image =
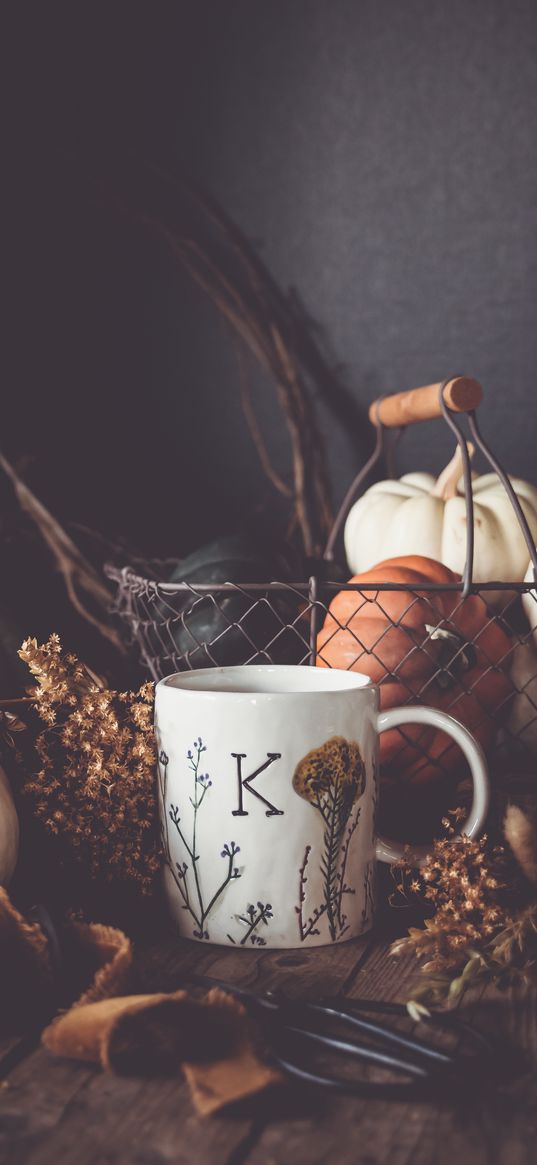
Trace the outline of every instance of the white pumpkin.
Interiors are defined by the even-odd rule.
[[[0,885],[7,886],[15,869],[18,855],[19,841],[19,822],[9,782],[4,770],[0,766]]]
[[[386,558],[417,554],[435,559],[460,575],[463,571],[466,555],[466,516],[461,454],[458,448],[455,456],[437,480],[427,473],[410,473],[397,480],[386,480],[374,484],[351,508],[345,526],[345,549],[351,573],[359,574]],[[496,581],[522,581],[529,560],[526,543],[510,501],[496,473],[481,476],[473,475],[474,521],[474,556],[473,579],[478,583]],[[537,488],[517,478],[510,478],[533,536],[537,542]],[[505,603],[505,592],[490,592],[490,603]]]

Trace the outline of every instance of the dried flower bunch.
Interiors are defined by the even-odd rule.
[[[34,813],[57,838],[65,854],[83,865],[92,878],[132,883],[143,893],[150,892],[161,863],[156,787],[156,749],[153,731],[153,684],[147,683],[137,692],[117,692],[106,688],[102,681],[72,655],[63,655],[58,635],[53,635],[40,647],[35,639],[26,639],[19,653],[37,682],[29,691],[45,727],[36,739],[36,750],[42,768],[25,784],[25,794],[33,800]]]
[[[472,841],[466,835],[455,836],[454,822],[464,811],[455,810],[443,823],[448,837],[436,841],[422,868],[417,872],[404,862],[392,868],[397,887],[391,904],[419,898],[434,910],[422,928],[410,928],[408,936],[392,944],[391,953],[396,956],[411,953],[420,961],[420,981],[412,999],[428,1004],[453,1003],[474,982],[492,982],[501,987],[515,983],[528,983],[537,975],[537,833],[529,817],[518,807],[509,805],[504,824],[507,845],[492,843],[486,836]]]

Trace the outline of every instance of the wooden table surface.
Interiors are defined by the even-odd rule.
[[[438,1163],[509,1165],[529,1165],[537,1160],[536,1056],[537,1048],[536,995],[490,993],[465,1007],[474,1023],[495,1029],[528,1054],[527,1070],[515,1081],[485,1098],[452,1102],[406,1103],[333,1096],[318,1092],[272,1094],[250,1112],[202,1119],[193,1112],[186,1084],[179,1078],[157,1080],[113,1077],[88,1066],[53,1057],[43,1049],[16,1040],[0,1042],[0,1162],[12,1165],[164,1165],[206,1165],[320,1165],[326,1162],[348,1165],[434,1165]],[[370,936],[323,950],[288,952],[241,951],[170,940],[146,957],[146,973],[151,974],[155,988],[171,989],[179,984],[180,972],[197,971],[257,989],[280,987],[293,994],[324,992],[406,1001],[415,971],[411,962],[390,958],[385,940]]]

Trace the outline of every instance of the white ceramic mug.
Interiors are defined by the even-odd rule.
[[[227,945],[293,948],[330,944],[358,936],[370,927],[374,909],[376,859],[391,862],[401,857],[401,847],[375,836],[379,732],[407,723],[427,723],[451,735],[467,757],[474,784],[473,803],[464,830],[471,838],[482,828],[488,805],[488,780],[484,754],[467,729],[449,715],[425,706],[400,707],[379,713],[378,688],[359,673],[302,666],[250,665],[178,673],[158,682],[155,697],[155,726],[159,755],[159,789],[163,838],[166,855],[166,887],[172,912],[182,936]]]

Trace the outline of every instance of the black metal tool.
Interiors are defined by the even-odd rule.
[[[430,1034],[448,1032],[452,1034],[452,1050],[447,1050],[439,1043],[404,1033],[393,1026],[378,1022],[374,1016],[409,1017],[405,1005],[361,999],[326,998],[308,1002],[290,998],[279,992],[256,993],[210,977],[192,975],[189,981],[203,987],[217,986],[240,1000],[258,1025],[273,1061],[291,1077],[336,1092],[387,1099],[416,1099],[420,1097],[448,1095],[497,1083],[502,1079],[502,1059],[498,1046],[482,1033],[450,1013],[432,1013],[424,1017],[424,1027]],[[375,1079],[369,1079],[354,1072],[345,1075],[344,1067],[357,1068],[359,1064],[375,1070]]]
[[[257,1024],[272,1060],[291,1078],[335,1092],[373,1098],[411,1100],[472,1092],[498,1083],[518,1073],[519,1067],[506,1049],[452,1013],[433,1012],[423,1016],[423,1028],[432,1033],[448,1032],[452,1037],[452,1050],[377,1020],[376,1015],[408,1019],[405,1005],[384,1001],[327,997],[312,1001],[290,998],[280,991],[257,993],[219,979],[193,973],[185,977],[184,984],[208,989],[217,987],[238,999]],[[33,916],[40,924],[47,938],[58,990],[64,985],[64,930],[47,906],[34,907]],[[355,1072],[345,1075],[344,1068],[362,1066],[374,1070],[376,1078],[361,1077]]]

